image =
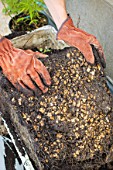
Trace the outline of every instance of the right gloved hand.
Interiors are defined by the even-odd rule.
[[[102,47],[98,40],[97,41],[96,37],[80,29],[75,27],[72,20],[70,16],[68,16],[68,18],[64,21],[59,30],[57,34],[57,38],[58,40],[62,40],[66,42],[68,45],[73,46],[79,49],[86,59],[88,63],[94,64],[95,60],[94,55],[92,49],[92,45],[97,49],[100,57],[100,61],[103,67],[104,67],[105,69],[106,65],[105,59]]]
[[[35,94],[38,92],[38,88],[34,85],[33,80],[43,93],[47,92],[48,88],[47,86],[51,84],[51,79],[49,74],[47,70],[40,60],[37,59],[37,57],[39,58],[46,57],[45,55],[38,52],[33,52],[30,50],[24,50],[15,48],[9,40],[3,37],[0,40],[0,66],[2,69],[4,74],[13,85],[20,91],[24,93],[30,95],[28,94],[32,95],[34,90]]]

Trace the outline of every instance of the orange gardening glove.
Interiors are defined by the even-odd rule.
[[[71,18],[70,17],[69,15],[68,17],[64,22],[60,28],[57,34],[57,38],[58,40],[62,40],[66,42],[68,45],[73,46],[79,49],[86,59],[88,63],[94,64],[95,61],[94,56],[93,54],[91,45],[95,45],[93,46],[98,50],[101,61],[102,66],[105,68],[106,65],[104,56],[102,47],[98,41],[95,36],[92,35],[87,33],[84,31],[80,29],[75,27]]]
[[[47,70],[40,60],[39,60],[35,57],[41,57],[39,58],[45,57],[45,55],[38,52],[34,52],[30,50],[24,50],[15,48],[9,40],[3,37],[3,38],[0,39],[0,65],[2,69],[4,74],[13,85],[20,91],[29,95],[33,93],[34,90],[35,94],[39,91],[39,89],[44,93],[48,90],[47,86],[51,84],[51,81],[50,76]],[[36,85],[40,88],[38,89],[36,86]],[[35,85],[34,86],[33,80],[35,83]]]

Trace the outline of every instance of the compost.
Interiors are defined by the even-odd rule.
[[[18,92],[4,76],[1,70],[0,75],[0,110],[4,119],[5,119],[17,143],[17,144],[21,151],[23,145],[26,149],[37,170],[41,167],[37,164],[36,157],[38,158],[42,169],[47,170],[93,170],[97,170],[102,167],[106,167],[108,163],[112,161],[110,158],[112,154],[111,150],[113,142],[113,98],[107,86],[105,73],[103,67],[101,66],[100,59],[96,50],[94,48],[95,60],[95,64],[93,65],[87,63],[83,55],[75,47],[70,47],[62,50],[58,50],[54,52],[47,58],[41,60],[47,68],[52,78],[52,84],[49,88],[48,92],[39,96],[31,96],[27,97],[23,94]],[[18,143],[18,138],[22,141]]]

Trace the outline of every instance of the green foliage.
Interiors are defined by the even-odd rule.
[[[47,52],[52,52],[52,50],[47,48],[43,49],[44,48],[39,48],[39,51],[45,54],[49,53]]]
[[[18,22],[22,20],[26,20],[30,19],[32,21],[29,23],[36,22],[36,18],[40,17],[39,16],[39,12],[45,8],[44,1],[42,0],[37,0],[39,1],[35,0],[1,0],[2,4],[3,2],[4,7],[3,12],[4,12],[10,16],[15,15],[13,14],[18,14],[23,12],[26,16],[29,16],[25,18],[23,17],[18,19]]]

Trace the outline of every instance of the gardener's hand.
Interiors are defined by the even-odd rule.
[[[103,51],[102,47],[98,41],[95,36],[92,35],[87,33],[84,31],[80,29],[75,27],[71,18],[70,17],[69,15],[68,17],[62,25],[59,30],[57,35],[57,39],[60,40],[64,40],[68,45],[73,46],[79,49],[86,59],[88,63],[94,64],[95,61],[94,56],[93,54],[91,45],[94,45],[95,48],[98,49],[99,55],[101,59],[101,63],[104,68],[105,68],[106,65]]]
[[[40,60],[37,59],[37,57],[41,58],[42,57],[46,57],[45,55],[38,52],[33,52],[30,50],[24,50],[18,49],[13,47],[12,43],[7,39],[3,37],[3,38],[0,39],[0,65],[2,69],[4,74],[9,80],[18,90],[28,94],[32,94],[33,90],[36,94],[37,93],[39,89],[42,91],[43,93],[47,92],[48,88],[46,87],[51,84],[51,81],[50,76],[48,72],[45,67]],[[38,89],[36,86],[36,85],[40,88]],[[35,83],[35,85],[34,86],[33,80]]]

